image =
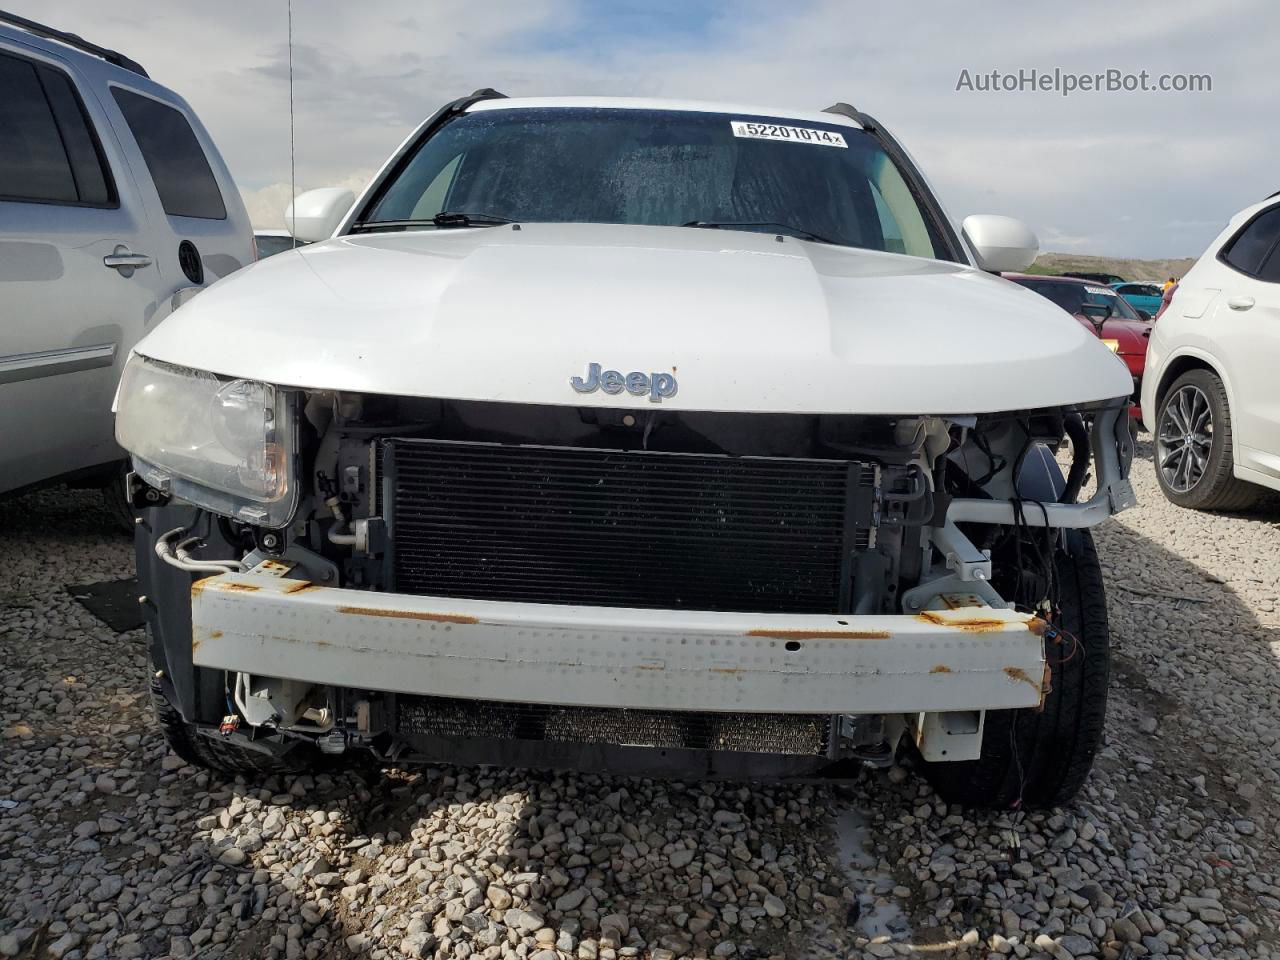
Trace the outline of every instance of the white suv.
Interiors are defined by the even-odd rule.
[[[905,152],[878,122],[843,103],[821,111],[659,100],[511,99],[483,90],[442,109],[407,140],[353,207],[342,190],[298,198],[297,230],[314,244],[263,260],[194,300],[139,344],[121,379],[116,435],[133,456],[135,503],[143,512],[137,564],[151,633],[157,713],[176,751],[228,771],[280,769],[328,753],[368,750],[385,759],[564,766],[735,777],[824,774],[910,752],[949,800],[998,806],[1059,804],[1081,787],[1103,732],[1109,640],[1100,565],[1085,528],[1130,505],[1129,371],[1099,339],[1053,303],[990,272],[1025,268],[1036,255],[1036,238],[1015,220],[977,216],[955,226]],[[1063,478],[1051,453],[1069,436],[1075,462]],[[1098,492],[1076,502],[1091,468]]]
[[[125,454],[114,441],[111,400],[125,360],[136,341],[159,324],[192,291],[253,260],[252,231],[236,187],[209,136],[182,97],[148,79],[142,67],[121,54],[8,13],[0,16],[0,290],[0,494],[58,480],[122,491]]]
[[[1236,214],[1179,284],[1152,330],[1142,388],[1144,422],[1155,438],[1157,477],[1166,496],[1177,505],[1199,509],[1240,509],[1252,505],[1270,489],[1280,491],[1280,394],[1275,383],[1280,356],[1280,202],[1275,195]]]

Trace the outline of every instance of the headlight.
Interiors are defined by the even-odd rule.
[[[155,361],[133,354],[126,365],[117,394],[116,438],[131,455],[135,471],[148,483],[179,498],[226,516],[269,528],[287,524],[299,499],[293,468],[296,445],[294,418],[289,395],[269,384],[243,380],[229,380],[207,373]]]

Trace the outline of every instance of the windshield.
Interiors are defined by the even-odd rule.
[[[1068,282],[1054,281],[1019,280],[1015,281],[1052,301],[1072,314],[1081,315],[1084,303],[1111,307],[1112,316],[1133,320],[1141,320],[1131,305],[1114,291],[1108,288]]]
[[[894,162],[871,136],[857,128],[836,123],[767,120],[756,117],[704,112],[575,107],[571,108],[509,108],[472,112],[449,122],[415,151],[382,189],[360,229],[375,229],[377,221],[412,221],[426,228],[475,224],[481,217],[528,222],[573,222],[713,227],[785,234],[850,246],[930,258],[953,259]],[[469,215],[471,223],[430,222],[444,213]]]

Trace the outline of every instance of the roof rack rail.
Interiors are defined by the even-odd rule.
[[[147,71],[137,62],[117,51],[94,44],[75,34],[59,30],[29,19],[4,11],[0,9],[0,23],[7,23],[40,37],[60,42],[101,58],[108,62],[146,78],[150,78]]]

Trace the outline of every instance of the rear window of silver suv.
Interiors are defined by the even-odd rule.
[[[222,196],[205,154],[189,123],[180,111],[157,100],[113,86],[112,93],[138,145],[154,182],[164,210],[168,215],[208,219],[226,219],[226,210]]]

